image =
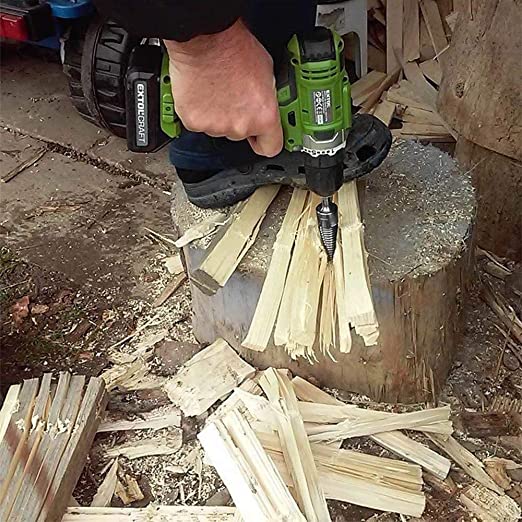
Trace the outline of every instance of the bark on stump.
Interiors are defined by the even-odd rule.
[[[520,87],[522,80],[521,68],[522,44],[522,4],[516,0],[473,0],[469,9],[464,9],[460,12],[449,50],[440,57],[443,70],[443,77],[438,100],[438,108],[441,115],[461,136],[457,146],[455,156],[466,168],[473,169],[473,178],[477,191],[478,206],[477,229],[477,241],[482,247],[517,260],[522,260],[521,197],[522,185],[522,91]]]
[[[360,190],[362,210],[366,225],[365,240],[368,251],[373,297],[380,326],[378,346],[366,347],[352,329],[353,346],[350,354],[333,353],[336,361],[321,356],[314,365],[303,359],[292,361],[283,348],[270,345],[265,352],[253,352],[240,346],[250,325],[270,259],[272,246],[291,192],[284,188],[270,207],[256,242],[225,287],[209,298],[192,284],[194,334],[201,343],[209,343],[222,336],[249,362],[259,368],[271,366],[289,368],[294,374],[315,379],[322,385],[365,394],[376,400],[395,402],[413,402],[430,398],[444,382],[452,362],[462,328],[462,303],[472,268],[471,234],[474,211],[474,197],[469,175],[463,175],[452,158],[434,147],[426,147],[413,142],[402,142],[394,145],[387,160],[361,183],[365,188]],[[211,212],[198,209],[188,203],[181,186],[173,188],[173,218],[181,234]],[[184,248],[189,273],[199,266],[208,239]]]

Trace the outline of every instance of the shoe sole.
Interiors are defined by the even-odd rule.
[[[206,180],[196,183],[185,183],[184,187],[189,201],[200,208],[216,208],[229,206],[247,198],[259,187],[270,184],[279,184],[302,188],[306,188],[303,153],[291,153],[285,150],[274,158],[267,158],[244,168],[236,168],[223,170]],[[391,146],[392,136],[387,126],[375,117],[365,114],[354,116],[351,129],[347,139],[344,174],[344,183],[356,179],[370,172],[380,165],[387,155]]]

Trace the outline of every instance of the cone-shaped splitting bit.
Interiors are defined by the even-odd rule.
[[[329,261],[332,261],[335,252],[338,228],[338,208],[336,204],[332,202],[330,197],[323,197],[321,203],[316,208],[316,212],[321,240],[327,254]]]

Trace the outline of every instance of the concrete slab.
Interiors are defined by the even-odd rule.
[[[93,159],[132,173],[149,183],[168,189],[175,180],[175,171],[168,161],[168,146],[153,154],[142,154],[132,153],[127,150],[125,140],[118,138],[86,121],[79,115],[69,99],[68,86],[60,63],[53,62],[18,51],[16,47],[7,46],[2,56],[2,80],[0,88],[0,95],[2,99],[2,110],[0,116],[0,125],[27,135],[72,149]]]
[[[101,169],[54,152],[48,151],[42,159],[9,182],[0,186],[0,232],[3,244],[15,251],[23,251],[25,258],[46,270],[60,272],[70,281],[82,285],[94,286],[99,285],[118,294],[117,300],[125,300],[130,296],[150,299],[150,289],[136,283],[157,247],[152,247],[143,226],[168,234],[173,227],[169,212],[168,196],[160,190],[146,185],[129,182],[129,178],[108,173]],[[23,150],[23,154],[40,146],[38,141],[1,130],[2,151]]]

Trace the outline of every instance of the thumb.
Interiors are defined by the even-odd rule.
[[[250,145],[254,152],[259,155],[269,157],[273,157],[279,154],[283,147],[283,134],[281,126],[279,125],[271,132],[247,138]]]

